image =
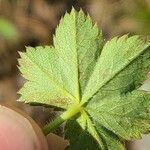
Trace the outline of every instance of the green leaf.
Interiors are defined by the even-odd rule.
[[[70,145],[70,149],[77,150],[77,149],[81,149],[86,150],[86,149],[91,150],[97,150],[101,149],[106,150],[104,149],[115,150],[125,150],[124,143],[124,142],[120,140],[117,136],[105,128],[100,125],[98,125],[97,129],[98,134],[101,138],[101,145],[98,144],[91,134],[89,134],[89,132],[87,128],[86,127],[86,121],[85,123],[85,127],[84,129],[82,125],[82,127],[78,124],[81,123],[81,115],[77,120],[76,122],[75,118],[73,119],[68,121],[66,125],[66,129],[65,136],[68,140],[69,138]],[[83,125],[83,122],[82,123]]]
[[[66,109],[74,104],[79,103],[80,99],[80,90],[84,88],[87,81],[92,71],[92,67],[93,67],[97,59],[103,45],[103,41],[101,32],[99,32],[98,27],[94,26],[90,18],[85,16],[81,10],[78,14],[74,9],[70,14],[66,13],[63,19],[61,19],[60,24],[56,30],[56,34],[54,38],[54,47],[48,47],[50,46],[43,47],[39,47],[35,48],[27,47],[27,53],[21,53],[21,58],[19,61],[20,66],[19,68],[24,77],[28,80],[19,93],[22,95],[21,100],[29,103],[32,102],[42,103]]]
[[[145,39],[140,36],[131,36],[125,35],[121,37],[116,37],[104,44],[101,31],[93,24],[89,16],[86,17],[82,11],[77,12],[73,9],[70,14],[66,13],[56,30],[56,33],[54,37],[54,46],[38,47],[34,48],[28,47],[26,53],[20,53],[21,57],[19,61],[20,66],[19,69],[27,81],[20,91],[22,101],[29,103],[41,103],[65,109],[65,112],[49,124],[45,126],[43,130],[45,134],[53,131],[65,121],[66,121],[65,132],[65,136],[70,142],[69,149],[96,150],[125,150],[124,140],[132,140],[141,138],[142,134],[150,133],[150,94],[142,89],[145,84],[141,87],[142,83],[146,80],[146,75],[150,65],[150,43]]]
[[[89,133],[86,129],[82,129],[78,122],[75,121],[77,120],[69,120],[66,125],[66,131],[65,136],[68,140],[69,138],[70,145],[70,149],[75,150],[80,149],[84,149],[82,150],[86,149],[91,150],[94,148],[92,147],[96,147],[97,150],[99,147],[99,145],[97,143]],[[89,144],[90,142],[90,146]]]
[[[3,38],[11,40],[13,39],[14,40],[18,38],[19,34],[16,28],[11,22],[4,18],[0,17],[0,36]]]
[[[99,54],[102,48],[103,44],[102,34],[99,31],[96,25],[93,26],[93,24],[89,16],[87,18],[81,10],[78,14],[76,11],[72,10],[71,14],[66,13],[64,17],[65,18],[62,18],[58,27],[56,30],[56,34],[54,38],[54,45],[58,56],[61,56],[59,60],[61,67],[60,65],[61,74],[63,74],[63,80],[67,82],[69,91],[71,93],[79,100],[80,98],[80,90],[83,91],[85,87],[87,81],[92,71]]]
[[[22,95],[21,100],[25,101],[26,102],[34,102],[52,105],[63,108],[66,108],[73,103],[70,99],[70,96],[73,100],[75,98],[69,93],[68,93],[67,89],[63,87],[62,82],[63,82],[60,73],[58,61],[58,57],[55,52],[54,48],[50,47],[46,46],[48,47],[38,47],[34,48],[28,47],[26,53],[20,53],[21,59],[19,60],[20,68],[19,68],[23,75],[27,80],[27,81],[24,86],[20,91],[19,93]]]
[[[103,126],[109,130],[123,139],[129,140],[141,138],[141,135],[150,131],[150,95],[142,92],[140,91],[133,91],[133,92],[126,95],[115,95],[107,96],[107,97],[103,99],[98,101],[94,101],[92,100],[88,103],[87,110],[91,116],[95,124],[99,124]]]
[[[83,95],[82,101],[85,102],[89,100],[93,95],[99,91],[102,92],[104,89],[104,91],[127,92],[133,88],[137,88],[141,85],[144,80],[150,64],[150,43],[146,43],[146,41],[140,37],[138,36],[133,36],[128,38],[128,37],[129,36],[125,35],[121,37],[120,38],[116,37],[106,43],[102,51],[101,55],[89,80]]]

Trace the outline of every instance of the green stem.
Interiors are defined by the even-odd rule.
[[[80,112],[82,109],[81,105],[76,105],[74,106],[73,106],[66,111],[58,117],[53,121],[45,126],[43,129],[44,134],[47,135],[51,132],[53,131],[62,124],[62,123],[71,118]]]

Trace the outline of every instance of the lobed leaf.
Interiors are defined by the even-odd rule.
[[[114,95],[108,96],[102,100],[96,102],[91,100],[87,107],[87,110],[91,116],[94,122],[97,122],[104,127],[120,137],[127,140],[137,139],[141,138],[141,134],[148,133],[150,130],[150,95],[140,91],[133,91],[132,93],[125,95],[119,96],[121,95]]]
[[[21,96],[21,100],[30,103],[41,103],[65,109],[67,110],[53,121],[52,124],[46,126],[46,133],[61,124],[63,122],[67,120],[65,136],[70,142],[70,149],[95,150],[125,150],[124,141],[126,140],[139,139],[142,135],[150,132],[150,93],[144,91],[140,91],[142,84],[146,78],[146,73],[148,72],[150,64],[150,43],[140,36],[131,36],[125,35],[121,37],[116,37],[104,44],[101,31],[92,22],[89,16],[86,17],[82,11],[77,12],[73,9],[69,15],[67,12],[57,28],[54,38],[54,46],[38,47],[34,48],[28,47],[26,53],[20,53],[21,57],[19,61],[19,68],[24,77],[27,81],[20,91]],[[144,86],[149,87],[149,86],[144,84]]]
[[[109,93],[109,91],[120,92],[127,92],[134,89],[138,88],[146,78],[145,79],[150,63],[150,43],[147,42],[139,36],[135,36],[129,37],[125,35],[119,38],[115,37],[110,41],[106,43],[103,49],[99,59],[91,76],[86,87],[82,100],[84,102],[88,101],[96,92],[97,94],[99,90],[100,92],[104,91],[108,91],[106,92]]]
[[[66,109],[75,103],[79,103],[80,99],[80,94],[81,88],[84,89],[85,84],[89,76],[93,66],[98,56],[103,45],[103,41],[101,33],[96,26],[93,26],[91,19],[86,17],[81,10],[78,14],[74,9],[69,16],[68,12],[61,21],[56,31],[56,34],[54,38],[54,47],[48,47],[50,46],[43,47],[39,47],[35,48],[27,47],[27,53],[21,53],[21,58],[19,61],[20,66],[19,68],[23,75],[27,80],[26,84],[24,86],[20,91],[21,96],[21,100],[30,103],[30,102],[41,103],[63,108]]]

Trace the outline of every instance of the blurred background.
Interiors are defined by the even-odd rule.
[[[25,51],[25,46],[29,46],[48,45],[52,44],[52,36],[55,32],[55,28],[58,24],[61,16],[66,12],[64,11],[70,11],[73,5],[78,11],[81,7],[85,13],[89,13],[92,18],[98,25],[103,31],[103,34],[106,40],[116,35],[121,35],[127,33],[136,34],[140,34],[148,36],[150,35],[150,0],[0,0],[0,103],[16,106],[22,109],[28,113],[31,117],[35,119],[38,124],[42,127],[47,121],[52,119],[57,114],[51,109],[44,108],[40,106],[31,106],[22,104],[15,101],[20,98],[17,94],[18,89],[23,85],[24,81],[19,72],[17,66],[18,51]],[[150,150],[150,139],[148,136],[144,136],[145,140],[143,140],[136,142],[128,143],[127,146],[129,150]],[[64,134],[60,128],[57,132],[60,135]]]

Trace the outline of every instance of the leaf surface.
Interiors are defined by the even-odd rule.
[[[145,39],[140,36],[131,36],[125,35],[121,37],[116,37],[112,39],[104,44],[101,31],[98,30],[97,26],[93,24],[89,16],[86,16],[82,11],[77,12],[73,9],[70,14],[68,13],[62,18],[54,36],[54,46],[38,47],[34,48],[28,47],[26,53],[20,53],[21,57],[19,61],[20,66],[19,68],[24,77],[27,81],[20,91],[21,96],[21,100],[30,103],[41,103],[65,109],[65,111],[49,125],[46,126],[46,133],[59,126],[62,122],[66,121],[65,132],[65,136],[70,142],[70,149],[95,150],[125,150],[124,140],[130,140],[139,139],[142,135],[150,132],[150,93],[143,90],[143,86],[140,88],[146,77],[150,64],[150,43]]]
[[[37,47],[35,48],[27,47],[27,53],[21,53],[21,58],[19,61],[20,66],[19,68],[23,75],[27,80],[24,86],[20,91],[21,97],[22,100],[29,103],[32,102],[37,103],[41,103],[63,108],[65,109],[69,107],[74,104],[79,103],[80,99],[80,94],[81,89],[84,89],[86,82],[92,71],[92,67],[93,67],[97,59],[103,45],[103,41],[101,33],[96,26],[97,25],[93,26],[91,19],[86,17],[81,10],[78,14],[74,9],[70,14],[66,13],[64,17],[60,22],[60,24],[56,30],[56,34],[54,38],[54,47],[48,47],[50,46],[42,47]]]
[[[114,95],[107,97],[104,99],[96,102],[91,100],[92,101],[88,104],[87,109],[89,113],[93,119],[93,121],[97,122],[109,130],[123,139],[129,140],[142,138],[141,137],[141,135],[150,131],[150,99],[149,94],[144,93],[140,91],[135,91],[131,93],[123,96],[115,95],[117,96]]]
[[[121,37],[120,38],[116,37],[106,43],[103,49],[99,59],[95,66],[94,70],[89,80],[84,93],[83,96],[82,101],[85,102],[89,100],[93,95],[99,91],[114,91],[127,92],[140,86],[145,78],[148,71],[149,66],[150,62],[150,43],[147,42],[139,36],[135,36],[129,37],[125,35]]]

